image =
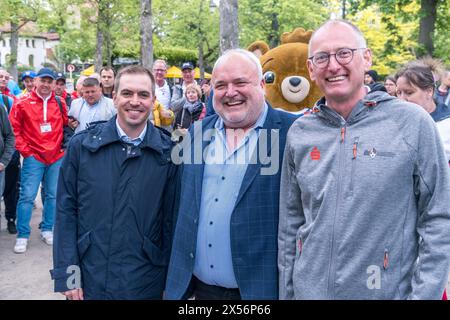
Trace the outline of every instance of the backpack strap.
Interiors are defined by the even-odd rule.
[[[11,107],[9,101],[8,97],[4,94],[2,94],[2,98],[4,105],[6,108],[9,114],[9,112]]]
[[[63,111],[62,104],[60,98],[60,97],[55,95],[55,98],[59,107],[62,117],[63,115]]]

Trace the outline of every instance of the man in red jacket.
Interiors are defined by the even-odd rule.
[[[59,170],[64,152],[61,147],[63,139],[63,126],[68,124],[67,109],[64,99],[60,99],[59,106],[53,91],[55,84],[55,74],[51,69],[43,68],[38,73],[35,80],[35,87],[31,93],[21,98],[14,104],[10,114],[10,119],[16,139],[16,148],[24,158],[21,176],[21,187],[17,209],[17,228],[18,232],[14,252],[21,253],[26,252],[30,230],[30,221],[32,212],[33,202],[37,194],[40,182],[43,181],[46,192],[43,213],[43,220],[41,228],[41,239],[48,245],[53,245],[53,224],[56,201],[56,189]]]

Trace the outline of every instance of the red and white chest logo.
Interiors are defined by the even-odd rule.
[[[320,160],[321,155],[319,149],[316,147],[314,147],[310,154],[311,159],[314,160]]]

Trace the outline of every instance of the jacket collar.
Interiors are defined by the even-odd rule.
[[[29,93],[32,95],[33,99],[43,101],[43,100],[37,93],[36,89],[35,88]],[[54,98],[55,95],[53,91],[52,91],[47,101],[53,100],[51,99]]]
[[[391,96],[385,92],[381,91],[370,91],[363,99],[359,100],[352,110],[349,116],[346,120],[339,114],[334,110],[326,105],[326,101],[324,97],[318,101],[316,106],[313,111],[317,112],[318,116],[326,120],[332,124],[337,126],[341,126],[358,122],[367,116],[368,116],[371,111],[376,109],[380,102],[391,100],[396,98]]]
[[[116,143],[122,143],[117,132],[116,123],[117,115],[108,121],[97,125],[92,128],[88,129],[89,133],[85,137],[82,143],[84,147],[85,147],[92,152],[96,152],[101,148],[109,144]],[[142,142],[138,147],[142,149],[146,148],[151,149],[162,155],[165,152],[170,151],[171,145],[162,141],[161,134],[162,134],[158,129],[154,127],[152,123],[148,120],[147,125],[147,131]]]
[[[238,197],[236,200],[235,206],[238,204],[248,189],[259,172],[262,163],[259,160],[258,163],[254,165],[250,165],[249,164],[240,188]],[[204,168],[205,164],[202,158],[202,165],[193,165],[194,175],[194,197],[196,205],[199,211],[201,201],[202,187]],[[279,115],[279,111],[275,111],[267,102],[268,108],[267,116],[261,129],[267,129],[268,136],[267,141],[271,142],[272,140],[270,136],[272,129],[280,127],[281,119]],[[219,118],[217,114],[205,118],[202,122],[202,126],[203,130],[212,129]],[[207,141],[202,141],[202,155],[209,142]],[[270,154],[273,146],[270,143],[267,147],[268,154]],[[192,154],[191,155],[193,160],[194,155],[195,145],[191,150]],[[201,139],[201,137],[197,137],[197,139]],[[274,141],[276,144],[278,141]]]

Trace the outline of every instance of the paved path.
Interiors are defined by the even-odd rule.
[[[36,201],[37,208],[33,210],[33,214],[31,223],[32,231],[30,238],[27,252],[22,254],[14,254],[13,249],[15,242],[15,235],[10,235],[6,229],[6,221],[4,218],[4,211],[2,207],[2,211],[0,235],[0,300],[4,299],[25,300],[52,300],[65,299],[61,294],[53,293],[53,282],[51,279],[49,271],[52,267],[52,247],[47,245],[40,240],[38,225],[41,220],[42,208],[40,201]]]

